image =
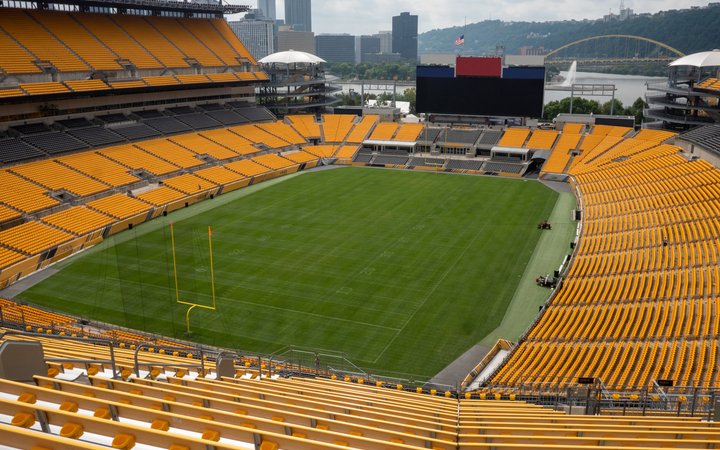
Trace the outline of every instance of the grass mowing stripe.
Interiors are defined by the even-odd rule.
[[[392,171],[352,167],[307,173],[226,202],[225,195],[172,214],[183,252],[178,261],[181,297],[211,304],[207,247],[207,225],[212,225],[217,311],[193,309],[190,316],[193,333],[189,340],[263,353],[272,352],[288,344],[340,350],[374,368],[433,375],[499,325],[537,239],[536,223],[547,218],[558,195],[538,182],[510,179],[442,175],[412,171]],[[176,304],[170,238],[162,222],[153,221],[109,239],[93,252],[83,252],[51,277],[24,292],[19,299],[118,325],[184,338],[186,306]],[[220,201],[221,207],[203,209],[201,214],[188,216],[194,207]]]

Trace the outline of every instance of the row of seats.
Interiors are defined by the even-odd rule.
[[[558,136],[559,132],[554,130],[535,130],[532,134],[529,139],[525,145],[526,148],[550,150],[553,146]]]
[[[168,17],[125,15],[110,15],[57,11],[34,11],[11,8],[5,8],[3,16],[0,20],[0,28],[15,40],[10,40],[3,35],[3,50],[0,54],[0,69],[11,74],[40,73],[37,63],[46,61],[62,72],[91,71],[119,71],[124,69],[121,63],[128,62],[140,69],[189,68],[195,62],[204,67],[216,67],[239,66],[243,60],[257,67],[257,63],[224,21],[219,19],[179,19]]]
[[[58,341],[39,334],[28,336],[10,336],[5,339],[41,342],[46,358],[87,359],[90,363],[48,363],[47,375],[36,375],[30,385],[0,379],[0,412],[12,421],[0,431],[11,436],[10,440],[22,448],[27,439],[54,449],[63,438],[77,440],[76,448],[102,443],[120,449],[128,449],[135,445],[177,449],[210,446],[221,449],[259,447],[264,450],[283,448],[304,448],[331,449],[345,447],[376,449],[431,448],[435,450],[511,448],[528,449],[541,447],[577,449],[590,447],[697,448],[713,447],[720,433],[701,417],[640,417],[572,415],[516,400],[516,395],[465,394],[464,398],[447,398],[432,391],[428,394],[405,391],[398,386],[373,380],[343,380],[320,377],[271,377],[267,367],[250,358],[236,357],[234,376],[218,377],[214,361],[204,360],[205,371],[185,365],[200,362],[192,351],[171,353],[163,349],[137,352],[139,367],[135,365],[135,346],[117,345],[114,349],[116,372],[107,364],[91,361],[108,359],[108,348],[77,341]],[[39,414],[51,429],[43,433]],[[699,397],[700,402],[710,403],[708,397]]]
[[[523,128],[508,128],[505,132],[503,136],[498,145],[502,147],[514,147],[518,148],[522,147],[530,134],[530,130]]]
[[[370,131],[378,122],[379,116],[363,116],[361,121],[358,123],[356,123],[352,130],[347,137],[346,140],[347,143],[356,144],[361,144],[367,137]]]
[[[571,158],[571,152],[575,150],[582,137],[582,134],[572,134],[569,129],[568,131],[566,126],[556,144],[550,155],[542,167],[542,172],[553,173],[564,173],[565,170]]]
[[[320,139],[322,135],[320,124],[315,122],[313,115],[289,115],[287,117],[296,131],[306,139]],[[327,141],[331,143],[336,141]],[[336,117],[342,117],[341,115]]]
[[[346,115],[322,115],[323,121],[321,125],[324,142],[329,143],[340,143],[345,141],[354,126],[353,119],[354,116]]]
[[[720,387],[716,358],[720,325],[720,270],[717,257],[720,246],[720,230],[717,226],[720,207],[715,200],[720,189],[720,171],[705,161],[685,158],[679,147],[663,144],[674,133],[645,129],[630,138],[622,139],[628,130],[604,128],[595,134],[585,136],[583,156],[568,171],[582,200],[583,212],[582,233],[577,243],[574,258],[552,300],[500,369],[490,379],[491,386],[510,386],[525,382],[568,385],[579,376],[600,377],[606,385],[645,385],[654,379],[674,379],[677,386]]]
[[[114,222],[114,219],[105,215],[91,210],[82,206],[78,206],[41,218],[42,221],[59,229],[77,235],[82,235],[104,227]]]
[[[227,73],[235,78],[224,77],[220,80],[213,79],[212,74],[204,75],[175,75],[143,77],[137,80],[127,79],[105,82],[101,80],[92,79],[58,82],[21,83],[15,88],[0,90],[0,96],[5,97],[13,97],[31,95],[56,94],[77,92],[111,90],[133,88],[137,88],[157,86],[180,85],[234,81],[256,81],[261,79],[258,73],[246,72]]]
[[[33,255],[53,246],[59,245],[72,239],[72,235],[37,222],[27,222],[15,227],[0,232],[0,244],[12,250],[29,255]]]

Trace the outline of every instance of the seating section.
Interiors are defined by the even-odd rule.
[[[268,172],[270,172],[268,168],[251,160],[242,160],[230,163],[224,165],[224,167],[247,177],[251,177]]]
[[[134,196],[135,198],[156,206],[161,206],[182,198],[185,197],[185,194],[165,186],[164,186],[141,193]]]
[[[77,235],[82,235],[106,226],[114,222],[114,219],[81,206],[77,206],[42,218],[41,220],[46,223],[67,232]]]
[[[135,144],[135,146],[174,165],[185,169],[205,165],[204,161],[197,158],[195,153],[185,149],[174,143],[169,140],[160,139],[158,140],[147,141]]]
[[[430,145],[434,142],[443,130],[439,128],[423,128],[416,140],[418,144],[426,145],[424,144]]]
[[[271,113],[265,108],[258,107],[256,108],[245,108],[237,109],[234,111],[247,119],[252,122],[256,122],[272,120],[272,121],[276,120],[275,116]]]
[[[545,163],[542,168],[542,172],[557,173],[565,173],[565,170],[571,158],[570,152],[576,149],[582,137],[580,134],[571,134],[567,126],[566,126],[554,149]]]
[[[696,127],[679,135],[678,138],[703,147],[709,150],[720,151],[720,125]],[[0,145],[3,143],[0,140]]]
[[[347,137],[354,125],[353,120],[354,116],[346,115],[323,115],[323,121],[321,125],[325,143],[336,143],[343,142]]]
[[[305,144],[308,142],[292,128],[281,123],[269,123],[267,124],[257,124],[256,127],[291,144],[298,145]]]
[[[10,163],[14,162],[38,157],[45,156],[43,152],[20,140],[14,139],[0,139],[0,162],[5,163]]]
[[[10,208],[4,206],[0,206],[0,224],[4,223],[9,221],[18,219],[22,217],[21,213]]]
[[[602,125],[593,125],[592,135],[609,136],[622,137],[632,130],[632,128],[621,127]]]
[[[254,153],[258,153],[260,150],[253,145],[253,142],[228,129],[221,130],[205,131],[198,134],[201,136],[215,143],[240,155],[248,155]],[[175,138],[171,138],[176,141]]]
[[[718,284],[716,191],[720,188],[720,171],[703,160],[689,160],[681,155],[678,147],[662,144],[672,133],[647,130],[570,169],[583,202],[583,229],[575,250],[575,257],[566,274],[564,282],[533,326],[491,381],[496,386],[515,386],[522,377],[531,377],[539,383],[563,380],[564,376],[599,376],[606,385],[647,385],[652,379],[674,379],[677,385],[715,387],[719,385],[716,360],[720,319],[720,306],[714,299]]]
[[[160,132],[146,125],[142,124],[136,124],[122,127],[114,128],[113,131],[119,134],[128,140],[133,141],[131,140],[147,139],[153,137],[160,136]]]
[[[374,158],[373,164],[390,165],[399,165],[403,166],[407,164],[409,159],[408,157],[396,156],[391,156],[379,155]]]
[[[447,161],[446,168],[450,169],[471,170],[479,171],[482,166],[484,161],[477,161],[457,159],[451,159]]]
[[[205,137],[201,134],[187,134],[169,138],[168,140],[197,154],[206,154],[218,160],[224,160],[236,157],[239,154]],[[222,132],[226,130],[218,130]]]
[[[31,213],[59,205],[59,201],[48,196],[48,190],[21,178],[7,171],[0,171],[0,186],[4,187],[0,191],[0,203],[4,204],[25,213]]]
[[[378,121],[379,116],[367,115],[368,116],[363,116],[361,122],[356,124],[350,133],[346,140],[349,143],[357,144],[361,144],[366,138],[368,134]]]
[[[289,115],[287,117],[296,131],[302,136],[307,139],[320,139],[322,134],[319,124],[315,122],[315,116],[311,115]],[[334,123],[337,127],[338,122]],[[328,141],[331,142],[338,142],[336,141]]]
[[[142,169],[154,175],[164,175],[175,172],[180,170],[180,167],[173,165],[138,148],[130,145],[126,145],[99,151],[98,153],[125,166],[135,170]]]
[[[521,174],[523,166],[519,164],[506,163],[496,162],[487,162],[483,168],[484,172],[503,173]]]
[[[449,128],[441,129],[437,141],[438,146],[447,144],[451,146],[466,146],[475,144],[475,143],[480,136],[482,132],[481,130],[459,129]]]
[[[338,146],[330,145],[322,145],[320,146],[307,146],[303,147],[303,151],[307,152],[320,158],[329,158],[333,156],[338,150]]]
[[[147,125],[164,134],[173,134],[187,132],[191,130],[192,128],[186,124],[178,121],[174,118],[170,117],[159,117],[145,120],[143,124]]]
[[[371,140],[391,140],[397,131],[400,126],[396,123],[379,123],[375,128],[373,132],[370,137]]]
[[[556,140],[559,133],[554,130],[535,130],[527,142],[525,146],[526,148],[550,150],[553,146]]]
[[[61,72],[86,71],[92,70],[76,56],[69,49],[50,34],[24,10],[11,8],[4,8],[3,13],[0,17],[0,28],[40,61],[47,61]]]
[[[514,147],[518,148],[522,147],[530,133],[530,129],[518,128],[508,128],[505,132],[503,136],[498,145],[502,147]]]
[[[284,154],[283,157],[292,161],[299,164],[306,163],[310,161],[314,161],[318,160],[318,157],[309,153],[302,151],[297,152]]]
[[[446,160],[441,158],[419,157],[413,157],[407,164],[410,166],[421,166],[439,168],[445,165]]]
[[[220,122],[213,119],[209,116],[204,114],[197,113],[193,114],[180,115],[175,118],[181,122],[194,129],[201,129],[216,128],[221,126]]]
[[[23,140],[28,143],[50,154],[56,154],[88,148],[88,145],[68,134],[57,132],[56,133],[38,134],[24,137]]]
[[[374,158],[374,154],[368,154],[358,153],[353,157],[352,161],[358,163],[362,163],[366,164],[371,162],[370,161]]]
[[[24,260],[26,256],[22,254],[15,251],[0,247],[0,269],[11,265],[14,263]]]
[[[358,151],[359,147],[350,145],[347,145],[340,147],[334,156],[339,159],[351,159],[356,152]]]
[[[226,110],[219,110],[217,111],[211,111],[207,112],[207,116],[220,123],[227,126],[237,125],[249,122],[249,120],[232,111]]]
[[[252,161],[258,164],[260,164],[273,170],[278,170],[295,164],[294,162],[284,158],[278,155],[272,154],[267,154],[265,155],[259,156],[252,158]]]
[[[493,146],[497,145],[503,134],[502,131],[488,130],[483,132],[478,142],[478,145],[489,146]]]
[[[273,149],[277,149],[287,147],[291,144],[288,142],[254,125],[241,125],[241,126],[229,128],[230,131],[245,139],[255,143],[261,143]]]
[[[28,255],[34,255],[68,241],[72,239],[73,235],[55,229],[37,222],[27,222],[15,227],[0,232],[0,244],[14,251],[24,253]]]
[[[90,146],[96,147],[117,144],[125,141],[124,138],[108,129],[97,127],[92,127],[90,128],[85,128],[69,130],[68,134]]]
[[[565,124],[562,130],[563,133],[576,134],[581,134],[583,127],[584,129],[584,124],[568,123],[566,124]]]
[[[184,193],[188,195],[192,195],[216,187],[214,183],[210,182],[205,179],[198,177],[192,174],[186,174],[168,179],[163,182],[166,186]]]
[[[705,89],[719,91],[720,89],[720,81],[716,78],[711,77],[707,79],[698,85],[697,84],[697,88],[701,89]]]
[[[14,173],[32,181],[50,190],[55,191],[65,190],[80,197],[84,197],[106,191],[109,187],[101,183],[79,173],[52,160],[45,160],[13,167],[10,170]]]
[[[71,168],[103,183],[115,187],[120,187],[140,181],[139,178],[129,174],[129,169],[104,157],[97,153],[91,152],[86,152],[58,158],[57,162]]]
[[[150,206],[147,204],[135,199],[122,194],[116,194],[111,196],[107,197],[87,203],[87,207],[121,220],[128,218],[149,210]]]
[[[221,166],[217,166],[197,171],[192,174],[217,185],[223,185],[244,179],[245,177]]]
[[[403,124],[398,131],[394,139],[400,141],[416,141],[420,135],[424,128],[424,126],[420,124],[411,124]]]

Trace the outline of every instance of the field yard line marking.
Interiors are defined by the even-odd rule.
[[[427,295],[390,342],[373,362],[374,365],[377,361],[385,352],[404,329],[414,316],[434,292],[444,279],[450,272],[477,238],[490,222],[492,218],[496,215],[498,208],[494,208],[494,212],[485,223],[478,231],[471,241],[467,245],[453,263],[448,268],[432,289]]]

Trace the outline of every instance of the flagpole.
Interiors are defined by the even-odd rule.
[[[465,56],[465,43],[466,37],[467,19],[465,15],[465,23],[464,32],[463,37],[464,35],[463,44],[463,56]]]

